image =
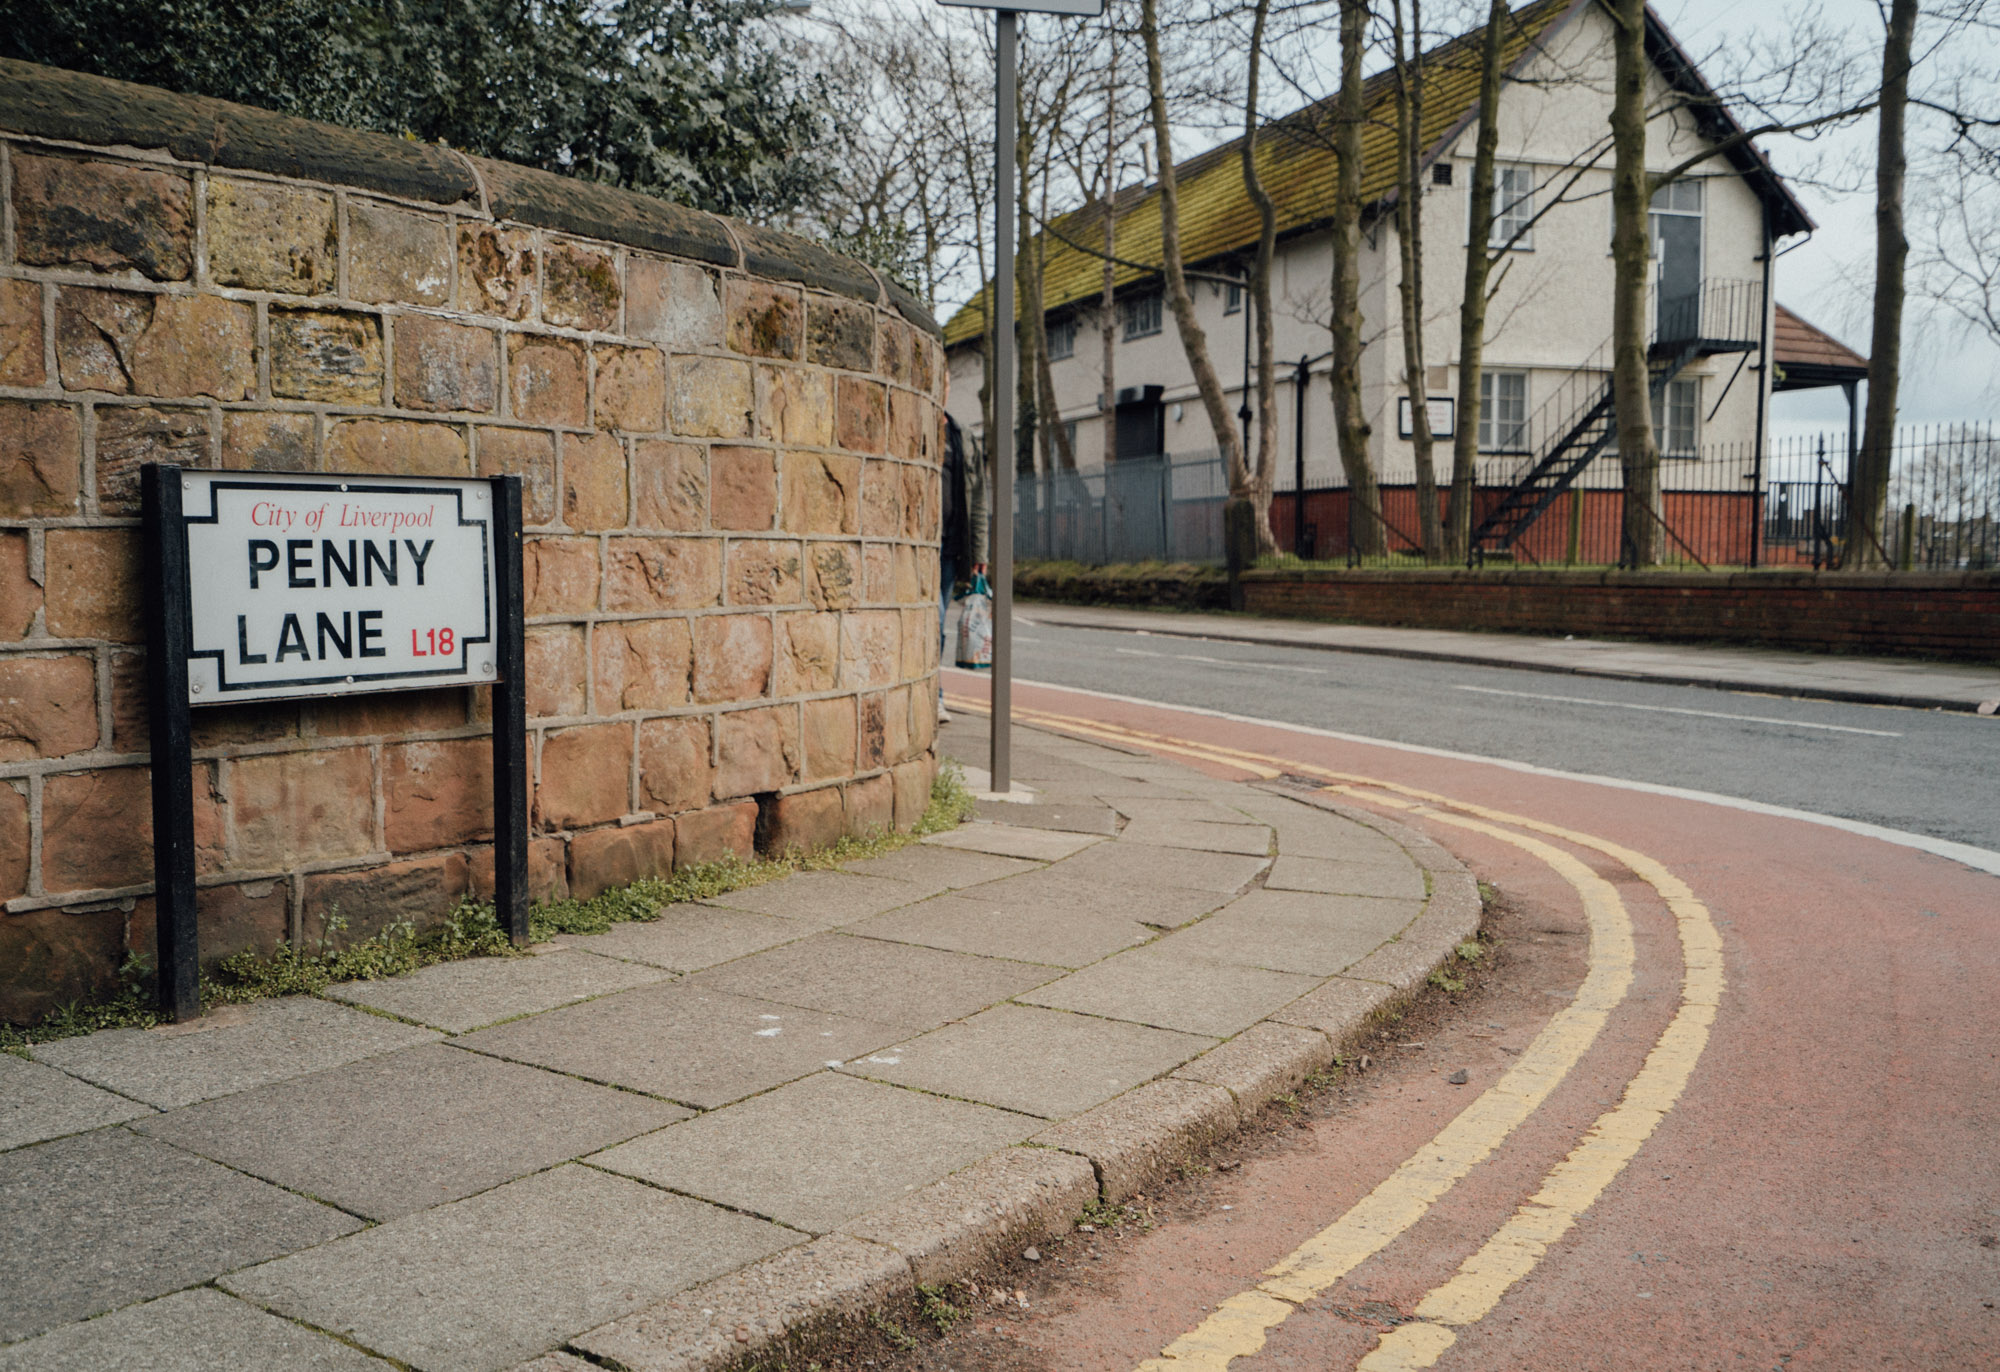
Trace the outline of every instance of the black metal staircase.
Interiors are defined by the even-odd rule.
[[[1608,342],[1539,409],[1531,428],[1540,431],[1540,439],[1515,469],[1505,493],[1476,526],[1470,541],[1473,562],[1510,550],[1556,500],[1568,490],[1597,457],[1616,446],[1616,408]],[[1649,355],[1649,390],[1653,413],[1659,414],[1669,385],[1696,358],[1717,353],[1756,350],[1761,334],[1761,283],[1754,281],[1705,282],[1700,296],[1673,303],[1660,313]]]

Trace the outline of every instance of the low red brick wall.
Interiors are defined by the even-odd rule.
[[[866,267],[802,240],[661,202],[441,148],[0,60],[0,1019],[22,1020],[109,986],[123,958],[152,951],[151,832],[136,515],[140,464],[524,478],[532,882],[538,895],[581,894],[673,866],[913,821],[927,804],[933,756],[942,355],[929,314]],[[489,703],[481,690],[439,690],[195,711],[195,808],[203,959],[321,935],[336,909],[352,935],[436,917],[491,883]]]
[[[1254,571],[1243,576],[1245,607],[1250,613],[1376,625],[1717,643],[1984,662],[2000,660],[2000,573],[1849,575],[1834,573],[1766,572],[1735,574],[1530,571],[1308,572]]]

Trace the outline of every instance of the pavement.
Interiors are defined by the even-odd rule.
[[[888,855],[744,890],[592,937],[564,937],[524,958],[445,963],[406,977],[217,1011],[192,1024],[107,1031],[0,1058],[0,1369],[509,1369],[728,1367],[803,1327],[893,1303],[1059,1232],[1092,1200],[1120,1201],[1175,1170],[1331,1060],[1375,1011],[1413,990],[1479,924],[1480,896],[1469,872],[1430,838],[1332,799],[1228,781],[1145,752],[1016,728],[1014,773],[1031,798],[983,803],[974,822]],[[984,722],[964,715],[940,734],[949,754],[984,757]]]
[[[1863,704],[1995,713],[2000,707],[2000,665],[1947,663],[1696,644],[1679,644],[1336,624],[1219,613],[1178,612],[1019,601],[1020,615],[1028,622],[1519,669],[1568,675],[1651,682]]]

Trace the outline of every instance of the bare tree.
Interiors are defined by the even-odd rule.
[[[1844,564],[1854,570],[1879,570],[1888,563],[1884,528],[1898,399],[1905,286],[1904,274],[1909,248],[1904,219],[1904,183],[1907,167],[1905,141],[1912,49],[1919,9],[1918,0],[1892,0],[1886,24],[1877,136],[1875,221],[1876,253],[1868,396],[1855,468],[1850,475],[1848,545]]]
[[[1405,33],[1404,0],[1392,0],[1392,50],[1395,73],[1397,152],[1397,218],[1400,259],[1399,283],[1406,393],[1411,410],[1411,434],[1421,550],[1426,560],[1435,560],[1442,554],[1443,540],[1427,402],[1428,389],[1423,337],[1422,175],[1423,37],[1421,0],[1408,0],[1410,20]],[[1483,243],[1467,242],[1468,257],[1485,255]]]
[[[1332,392],[1341,461],[1348,481],[1350,503],[1361,507],[1360,518],[1349,516],[1354,550],[1364,556],[1380,556],[1385,546],[1378,485],[1368,445],[1371,431],[1363,410],[1360,369],[1363,346],[1359,291],[1362,149],[1362,134],[1365,117],[1362,64],[1366,28],[1370,17],[1367,0],[1340,0],[1341,80],[1334,113],[1338,166],[1332,228],[1331,320],[1332,337]]]
[[[1614,339],[1613,356],[1617,441],[1624,486],[1624,537],[1627,556],[1636,567],[1658,561],[1659,462],[1652,417],[1646,327],[1646,297],[1650,271],[1649,206],[1654,187],[1647,171],[1647,123],[1646,82],[1649,69],[1645,51],[1646,0],[1607,0],[1606,8],[1614,26],[1614,86],[1610,122],[1615,159],[1613,186]]]
[[[1178,190],[1156,0],[1141,0],[1140,30],[1147,61],[1149,105],[1157,158],[1161,212],[1161,253],[1168,297],[1183,348],[1224,462],[1232,495],[1243,494],[1246,474],[1241,437],[1228,410],[1223,389],[1209,353],[1205,332],[1196,317],[1181,253]]]
[[[1277,236],[1277,211],[1258,170],[1259,84],[1271,0],[1255,0],[1249,47],[1243,134],[1240,144],[1243,184],[1259,215],[1259,233],[1248,281],[1249,306],[1255,313],[1256,355],[1255,359],[1257,439],[1254,462],[1244,492],[1253,505],[1259,554],[1274,554],[1278,550],[1270,522],[1270,508],[1275,481],[1278,435],[1271,274]]]
[[[1488,248],[1492,234],[1504,20],[1508,14],[1507,0],[1492,0],[1480,50],[1480,86],[1462,300],[1459,319],[1457,422],[1454,434],[1451,485],[1444,552],[1452,562],[1469,557],[1472,509],[1476,468],[1481,380],[1492,258]]]

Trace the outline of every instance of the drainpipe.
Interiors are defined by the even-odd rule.
[[[1301,356],[1293,380],[1295,395],[1295,474],[1294,555],[1303,559],[1308,555],[1303,549],[1306,523],[1305,514],[1305,460],[1304,429],[1306,413],[1305,395],[1309,374],[1307,357]]]
[[[1760,329],[1760,373],[1756,409],[1755,447],[1753,461],[1752,519],[1748,565],[1754,570],[1759,564],[1764,487],[1763,483],[1767,395],[1773,382],[1769,343],[1774,307],[1771,297],[1773,261],[1770,215],[1767,206],[1763,215],[1762,290]]]

